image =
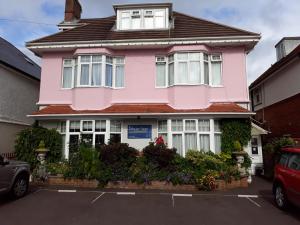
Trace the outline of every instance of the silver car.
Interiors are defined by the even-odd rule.
[[[29,164],[24,162],[18,161],[10,161],[6,159],[2,156],[0,154],[0,194],[4,193],[8,193],[12,195],[12,196],[16,198],[20,198],[26,195],[27,191],[28,191],[30,172],[30,168]]]

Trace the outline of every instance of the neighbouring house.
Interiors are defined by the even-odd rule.
[[[81,140],[96,145],[106,143],[112,138],[126,143],[140,150],[161,135],[170,147],[175,147],[178,153],[184,156],[188,149],[200,149],[217,153],[221,151],[221,139],[220,118],[249,118],[253,114],[250,110],[246,71],[246,56],[254,47],[260,38],[259,34],[235,28],[173,11],[172,3],[114,5],[115,15],[105,18],[81,19],[81,6],[77,0],[66,0],[65,20],[59,24],[61,32],[27,43],[27,47],[42,58],[42,77],[39,103],[40,110],[30,115],[43,126],[59,130],[64,138],[64,157],[69,158],[69,146]]]
[[[275,63],[251,84],[249,88],[252,102],[252,107],[256,114],[254,117],[264,129],[270,132],[264,138],[264,143],[271,139],[281,137],[286,135],[295,138],[300,138],[300,59],[300,37],[285,37],[276,44],[277,62]]]
[[[0,37],[0,116],[0,154],[11,153],[14,151],[14,144],[17,132],[31,125],[34,121],[33,119],[26,116],[34,110],[38,110],[36,104],[39,97],[39,90],[41,70],[39,66],[10,43]]]

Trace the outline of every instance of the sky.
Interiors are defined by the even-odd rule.
[[[276,62],[276,52],[274,46],[283,36],[300,36],[300,0],[159,0],[87,0],[80,0],[83,9],[82,18],[98,18],[110,16],[114,14],[112,6],[114,4],[130,3],[163,2],[172,2],[174,10],[194,16],[202,18],[258,33],[262,36],[261,40],[247,57],[247,68],[248,84],[252,82],[274,63]],[[24,47],[26,42],[54,33],[58,31],[57,24],[63,20],[65,0],[0,0],[0,36],[13,44],[23,52],[38,63],[40,63],[40,59]]]

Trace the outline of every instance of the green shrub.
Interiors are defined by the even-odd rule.
[[[49,151],[47,154],[47,161],[51,163],[52,162],[57,162],[61,160],[62,156],[62,139],[60,134],[56,130],[52,129],[51,130],[41,127],[34,126],[30,128],[23,130],[17,135],[15,146],[15,151],[17,159],[28,162],[31,166],[31,170],[35,168],[37,163],[37,156],[35,151],[38,147],[41,141],[44,141],[45,147],[49,149]]]
[[[99,152],[92,148],[88,148],[82,145],[79,147],[79,151],[70,155],[67,172],[66,170],[63,176],[72,178],[89,179],[97,179],[101,176],[100,172],[102,167],[101,163],[99,159]]]
[[[202,151],[193,150],[189,150],[186,155],[187,160],[188,160],[194,165],[198,167],[203,167],[204,170],[212,170],[221,171],[225,165],[224,164],[216,155],[211,152],[207,153]]]
[[[241,145],[242,147],[247,145],[251,138],[251,123],[250,119],[222,119],[221,122],[221,128],[222,132],[221,137],[221,147],[222,151],[229,152],[235,151],[235,147],[234,144],[237,140]]]
[[[62,161],[64,162],[52,163],[47,163],[46,165],[46,169],[49,175],[64,175],[69,169],[68,162],[66,161]]]
[[[169,167],[176,154],[176,149],[169,149],[164,143],[160,144],[156,144],[152,142],[150,144],[143,149],[143,156],[150,162],[158,165],[160,169],[161,168],[164,168]]]

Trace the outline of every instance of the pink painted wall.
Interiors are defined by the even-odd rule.
[[[191,46],[176,46],[169,48],[162,49],[136,50],[112,50],[103,48],[85,49],[78,49],[74,52],[64,53],[49,53],[43,55],[42,64],[42,74],[40,96],[39,104],[45,105],[50,104],[70,104],[75,109],[102,109],[114,103],[168,103],[173,107],[178,109],[201,108],[206,108],[213,102],[249,102],[248,95],[246,74],[245,53],[243,48],[210,49],[203,45]],[[223,83],[223,87],[211,87],[206,85],[192,86],[177,86],[166,88],[155,88],[155,78],[156,74],[155,59],[155,55],[166,54],[176,51],[190,51],[192,50],[203,50],[211,52],[222,52],[223,62],[223,75],[222,79]],[[76,88],[69,90],[61,89],[62,60],[66,57],[84,53],[103,53],[121,56],[125,56],[125,88],[121,89],[114,89],[101,87],[89,88]]]

